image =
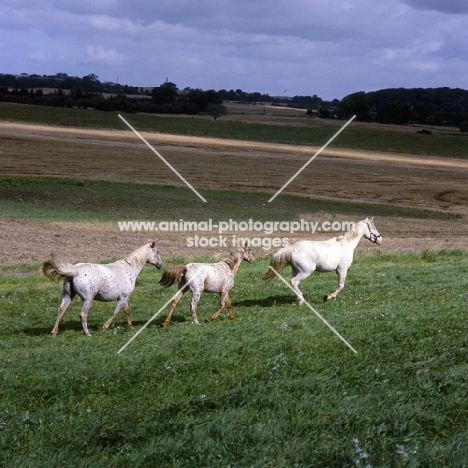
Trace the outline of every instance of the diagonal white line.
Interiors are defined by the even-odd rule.
[[[148,321],[144,324],[142,328],[135,333],[132,337],[116,354],[120,354],[138,335],[157,317],[170,303],[177,295],[177,294],[189,285],[202,271],[202,269],[200,269],[194,276],[190,281],[189,281],[172,296]]]
[[[272,202],[294,179],[321,153],[347,126],[355,119],[356,115],[355,115],[337,132],[336,132],[334,136],[311,157],[308,162],[303,165],[283,186],[282,188],[277,191],[277,193],[267,202]]]
[[[323,321],[341,340],[356,354],[357,352],[331,325],[306,301],[304,299],[304,303]],[[272,267],[270,266],[268,267],[275,273],[277,277],[283,281],[292,291],[295,295],[296,293],[290,284]]]
[[[187,180],[167,161],[152,145],[150,145],[147,141],[137,130],[135,130],[119,113],[118,116],[137,136],[157,155],[176,175],[196,194],[203,202],[208,202]]]

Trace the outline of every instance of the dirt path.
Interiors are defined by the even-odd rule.
[[[104,140],[111,140],[114,145],[119,141],[123,144],[134,144],[139,141],[137,136],[131,131],[84,129],[9,122],[0,122],[0,137],[10,135],[12,131],[17,135],[23,135],[29,138],[48,138],[55,136],[60,140],[73,140],[83,143],[87,141],[95,143]],[[206,148],[233,148],[263,152],[270,151],[279,158],[286,151],[292,153],[313,155],[321,148],[301,145],[290,145],[223,139],[154,133],[140,132],[142,136],[150,142],[166,146],[166,145]],[[464,159],[444,159],[432,156],[421,157],[410,154],[394,153],[364,150],[333,148],[328,148],[323,152],[323,156],[330,157],[344,158],[400,164],[418,167],[435,167],[439,169],[457,169],[468,171],[468,161]]]

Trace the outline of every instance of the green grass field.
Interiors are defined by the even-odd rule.
[[[228,190],[199,190],[203,195],[210,200],[209,204],[186,202],[193,195],[188,188],[180,187],[117,183],[102,181],[85,181],[69,179],[28,177],[0,177],[0,209],[4,216],[13,219],[27,219],[41,222],[60,221],[88,221],[115,222],[128,219],[169,220],[184,219],[198,221],[210,219],[216,221],[230,219],[248,219],[253,216],[259,221],[291,219],[302,213],[314,213],[323,212],[353,216],[360,216],[364,213],[372,212],[375,217],[404,217],[418,219],[454,219],[458,216],[452,213],[391,205],[343,201],[321,200],[310,197],[282,196],[266,208],[262,208],[272,194],[265,194],[262,202],[262,194]],[[253,207],[257,207],[253,213]]]
[[[294,125],[285,125],[269,122],[268,117],[260,123],[249,121],[248,114],[243,121],[230,121],[227,117],[216,121],[206,117],[163,116],[139,114],[124,114],[127,121],[140,131],[152,131],[164,133],[268,142],[301,144],[322,146],[346,122],[342,121],[323,121],[319,119],[304,119]],[[419,128],[400,127],[402,129],[376,124],[374,125],[351,125],[332,144],[337,147],[342,147],[410,153],[426,155],[440,155],[447,157],[468,158],[467,143],[468,136],[451,132],[442,128],[434,129],[434,134],[426,135],[418,133]],[[24,105],[0,103],[0,120],[6,120],[76,127],[128,130],[127,126],[118,118],[118,113]]]
[[[61,285],[41,276],[39,264],[0,265],[0,466],[9,468],[208,467],[212,468],[373,467],[464,467],[468,458],[468,344],[466,321],[468,306],[468,252],[460,250],[384,253],[376,249],[371,253],[358,252],[344,290],[334,302],[322,303],[322,296],[336,289],[336,274],[314,274],[300,285],[308,302],[358,351],[355,355],[308,307],[298,307],[291,291],[277,279],[265,285],[260,277],[269,267],[263,251],[256,251],[257,262],[241,265],[231,297],[236,318],[231,322],[226,314],[209,324],[203,322],[217,309],[217,296],[204,294],[197,311],[201,326],[191,325],[188,294],[180,303],[168,328],[158,327],[167,315],[167,308],[121,352],[117,353],[176,292],[157,285],[162,272],[145,267],[130,300],[134,329],[128,329],[122,312],[107,332],[100,331],[114,304],[95,302],[87,318],[92,337],[84,336],[79,317],[79,298],[68,308],[55,339],[50,334],[61,297]],[[378,217],[449,221],[457,217],[449,212],[341,200],[327,201],[306,197],[281,196],[263,212],[262,195],[236,191],[200,190],[210,201],[209,207],[187,202],[188,188],[39,177],[0,177],[0,211],[3,218],[41,222],[114,223],[120,220],[224,219],[291,220],[300,214],[324,212],[361,218],[364,211]],[[130,115],[139,128],[175,133],[323,145],[334,129],[313,123],[300,127],[181,118]],[[466,157],[466,138],[452,135],[419,135],[415,132],[356,126],[339,144],[346,146],[418,153]],[[120,128],[115,114],[70,109],[1,105],[0,119],[103,128]],[[166,268],[186,258],[163,258]],[[289,280],[289,269],[282,273]]]
[[[468,345],[466,329],[468,254],[457,250],[414,254],[358,255],[349,274],[346,289],[332,303],[321,303],[322,295],[336,287],[335,274],[313,275],[302,285],[308,301],[359,351],[355,355],[306,307],[298,308],[290,291],[278,279],[265,286],[259,276],[268,269],[266,260],[241,267],[232,296],[236,319],[232,322],[225,315],[211,324],[191,325],[187,297],[183,298],[168,328],[160,328],[166,309],[120,354],[116,354],[175,292],[157,285],[160,274],[155,268],[144,268],[131,300],[134,329],[128,329],[121,315],[107,332],[99,331],[112,310],[111,304],[95,303],[87,318],[93,338],[84,336],[78,316],[79,300],[68,309],[56,338],[49,336],[61,295],[61,286],[42,277],[34,266],[25,277],[21,269],[0,278],[2,317],[0,361],[0,465],[11,467],[132,467],[147,466],[202,467],[295,467],[324,466],[329,467],[464,466],[468,457],[468,417],[466,397],[468,382]],[[218,306],[215,295],[203,295],[198,311],[199,320],[206,319]]]

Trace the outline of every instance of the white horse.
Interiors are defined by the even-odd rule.
[[[203,292],[219,293],[220,297],[220,308],[207,320],[210,321],[216,319],[223,309],[227,306],[230,319],[234,319],[234,316],[229,296],[229,292],[234,285],[234,279],[239,267],[243,260],[253,264],[255,260],[251,253],[250,248],[246,246],[242,247],[239,246],[232,251],[229,258],[216,263],[190,263],[186,265],[179,265],[165,271],[159,283],[167,288],[177,282],[179,291],[172,301],[169,313],[162,326],[167,326],[171,319],[172,314],[177,304],[187,290],[190,289],[192,297],[190,308],[194,324],[199,324],[196,313],[196,308],[201,296]]]
[[[51,333],[55,336],[58,332],[59,323],[64,313],[76,294],[82,299],[82,306],[80,314],[83,329],[86,335],[91,336],[87,326],[87,315],[94,299],[105,302],[116,300],[117,303],[111,316],[102,329],[106,330],[117,315],[119,310],[123,307],[127,318],[128,326],[132,326],[128,301],[129,296],[134,290],[136,279],[145,264],[149,263],[161,269],[162,262],[154,241],[152,241],[135,250],[122,260],[107,264],[78,263],[74,265],[69,263],[61,262],[55,258],[53,253],[49,260],[43,263],[43,274],[51,279],[63,276],[63,292],[62,301],[58,311],[57,319]]]
[[[297,296],[299,305],[303,305],[304,301],[303,293],[299,290],[299,283],[305,279],[314,271],[323,272],[337,271],[338,277],[338,287],[334,292],[324,297],[325,301],[335,299],[338,293],[344,288],[347,271],[352,264],[354,251],[359,241],[363,237],[378,245],[382,243],[382,237],[377,230],[371,217],[356,223],[354,228],[343,235],[324,241],[300,241],[290,246],[282,248],[271,256],[270,266],[279,272],[289,264],[292,268],[292,277],[290,283]],[[270,269],[261,279],[268,281],[277,275]]]

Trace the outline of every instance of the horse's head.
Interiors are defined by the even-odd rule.
[[[249,248],[246,243],[242,246],[238,246],[233,250],[232,250],[230,254],[230,258],[225,260],[231,267],[231,270],[234,265],[240,265],[241,261],[246,261],[249,263],[254,263],[255,259],[252,254],[250,247]]]
[[[146,262],[157,267],[159,269],[163,266],[163,262],[162,261],[154,240],[147,245],[151,248],[148,254]]]
[[[376,228],[374,223],[373,218],[367,218],[364,220],[365,224],[365,228],[364,237],[372,242],[377,244],[379,245],[381,244],[383,239],[382,237]]]
[[[254,256],[252,255],[250,247],[249,248],[245,242],[244,246],[237,248],[242,250],[243,254],[242,260],[246,261],[249,263],[253,263],[255,260]]]

